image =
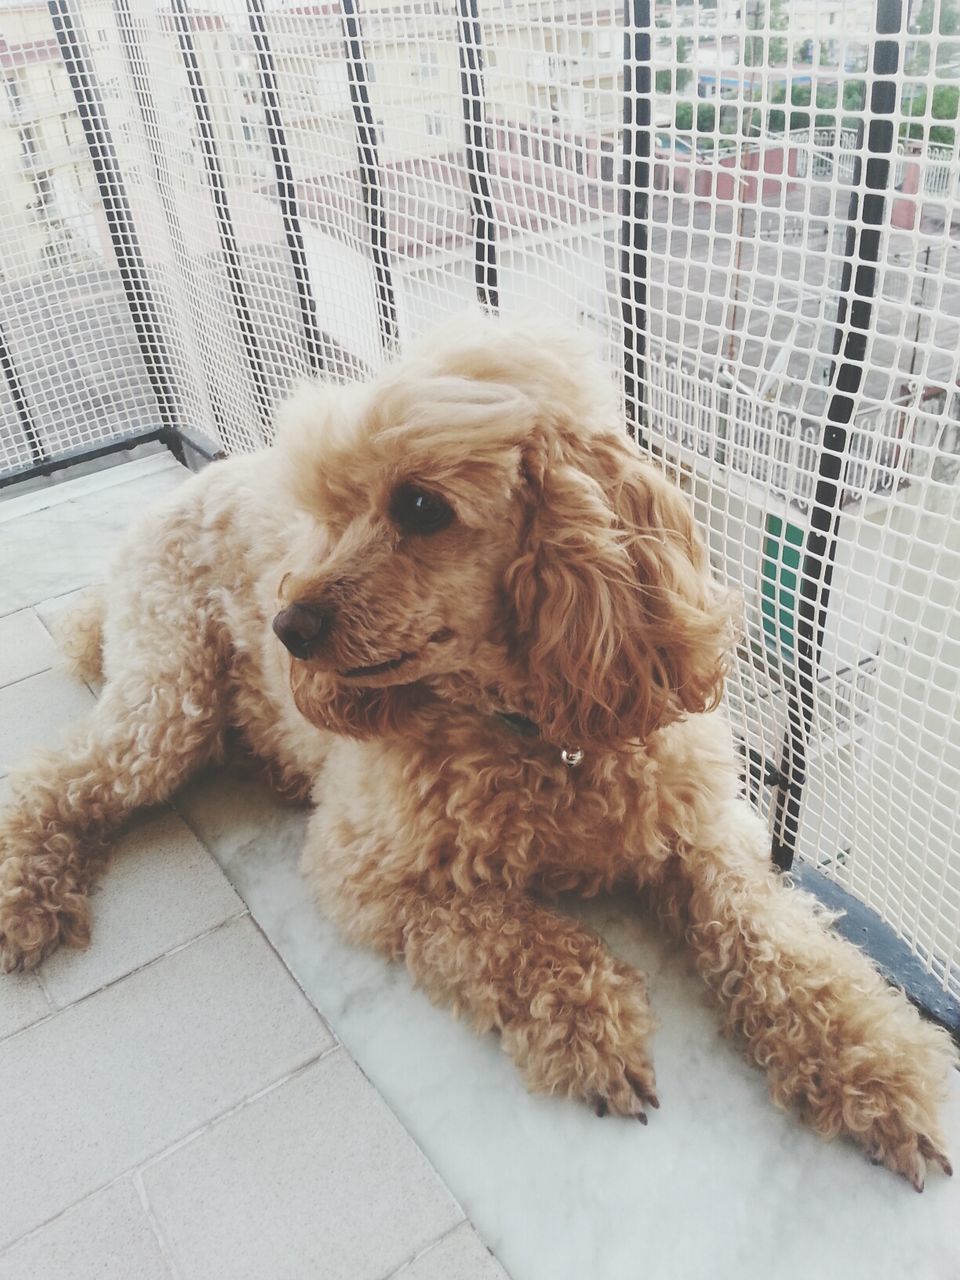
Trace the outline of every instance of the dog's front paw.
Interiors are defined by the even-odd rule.
[[[5,812],[0,828],[0,972],[33,968],[62,942],[74,947],[85,947],[89,941],[90,927],[86,889],[88,881],[81,876],[80,848],[76,836],[54,823],[40,808],[33,812],[29,807]]]
[[[909,1180],[918,1192],[923,1192],[928,1166],[937,1164],[949,1177],[952,1169],[935,1115],[942,1090],[944,1058],[932,1053],[912,1061],[904,1059],[862,1086],[847,1087],[832,1101],[840,1112],[840,1124],[864,1149],[872,1163],[883,1166]],[[925,1026],[923,1030],[939,1030]]]
[[[952,1166],[944,1148],[945,1144],[939,1133],[932,1135],[917,1130],[902,1116],[890,1116],[875,1124],[860,1139],[873,1163],[882,1165],[907,1178],[918,1192],[923,1192],[928,1167],[931,1162],[939,1166],[947,1176],[952,1176]]]
[[[938,1166],[948,1175],[953,1173],[937,1118],[951,1071],[958,1061],[950,1037],[942,1029],[922,1020],[902,997],[891,991],[884,995],[888,1013],[874,1037],[866,1032],[855,1041],[846,1041],[816,1067],[805,1071],[806,1080],[801,1095],[801,1110],[816,1130],[829,1137],[844,1133],[862,1146],[871,1161],[907,1178],[918,1192],[923,1190],[928,1167]]]
[[[578,1098],[588,1103],[601,1117],[609,1112],[634,1117],[646,1125],[647,1107],[658,1108],[655,1073],[647,1046],[654,1024],[641,977],[624,966],[616,965],[600,979],[593,973],[586,990],[547,992],[535,1002],[535,1015],[504,1030],[505,1046],[517,1062],[526,1083],[532,1090]]]
[[[649,1058],[640,1046],[624,1047],[623,1056],[614,1054],[607,1058],[601,1070],[594,1073],[592,1084],[596,1086],[584,1095],[581,1088],[572,1090],[577,1096],[584,1096],[600,1118],[610,1112],[634,1117],[643,1124],[647,1124],[646,1106],[659,1110],[654,1068]]]
[[[42,884],[29,889],[22,884],[17,884],[14,876],[8,872],[3,878],[6,882],[0,889],[0,971],[7,973],[17,970],[34,968],[63,941],[77,948],[86,946],[89,940],[89,917],[86,896],[79,892],[66,893],[54,898],[45,896]]]

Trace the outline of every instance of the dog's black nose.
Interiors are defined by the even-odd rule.
[[[292,655],[300,659],[306,659],[317,651],[329,630],[334,611],[318,605],[297,603],[284,609],[276,615],[273,621],[273,631]]]

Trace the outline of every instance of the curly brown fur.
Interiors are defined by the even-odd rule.
[[[445,330],[362,388],[308,387],[288,409],[275,449],[210,467],[131,533],[106,596],[103,637],[104,698],[68,748],[27,767],[1,831],[0,954],[6,967],[34,964],[60,940],[82,946],[87,936],[86,892],[116,828],[137,806],[158,802],[236,740],[256,754],[281,792],[299,795],[312,780],[315,803],[303,865],[316,897],[350,936],[401,958],[429,996],[462,1011],[479,1030],[496,1029],[529,1086],[641,1118],[657,1099],[650,1049],[653,1022],[642,977],[615,960],[597,937],[541,904],[546,895],[628,886],[642,891],[687,943],[752,1059],[767,1072],[775,1102],[794,1106],[821,1134],[849,1134],[872,1156],[921,1186],[929,1160],[949,1171],[936,1115],[953,1051],[814,906],[770,871],[765,828],[741,797],[730,733],[718,706],[731,634],[731,606],[711,583],[687,501],[624,438],[615,389],[575,336],[472,318]],[[523,737],[497,714],[506,711],[534,720],[540,735]],[[73,640],[83,656],[95,650],[94,611]],[[584,750],[579,769],[564,767],[561,748]]]

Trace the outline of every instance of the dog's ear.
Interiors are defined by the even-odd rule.
[[[522,669],[529,709],[547,740],[574,747],[598,743],[618,750],[688,712],[702,712],[716,705],[722,695],[724,664],[732,639],[730,604],[709,580],[705,552],[698,538],[688,500],[655,469],[641,461],[633,444],[613,433],[582,438],[550,432],[530,443],[523,469],[529,504],[525,544],[507,573],[508,637],[514,660]]]

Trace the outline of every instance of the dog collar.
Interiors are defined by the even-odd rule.
[[[526,737],[539,737],[539,727],[530,719],[520,714],[503,711],[496,711],[493,715],[515,732]]]
[[[514,732],[522,736],[532,738],[540,736],[540,731],[536,723],[521,714],[502,711],[496,711],[493,715]],[[575,768],[582,763],[584,756],[583,749],[577,748],[561,748],[561,761],[569,768]]]

